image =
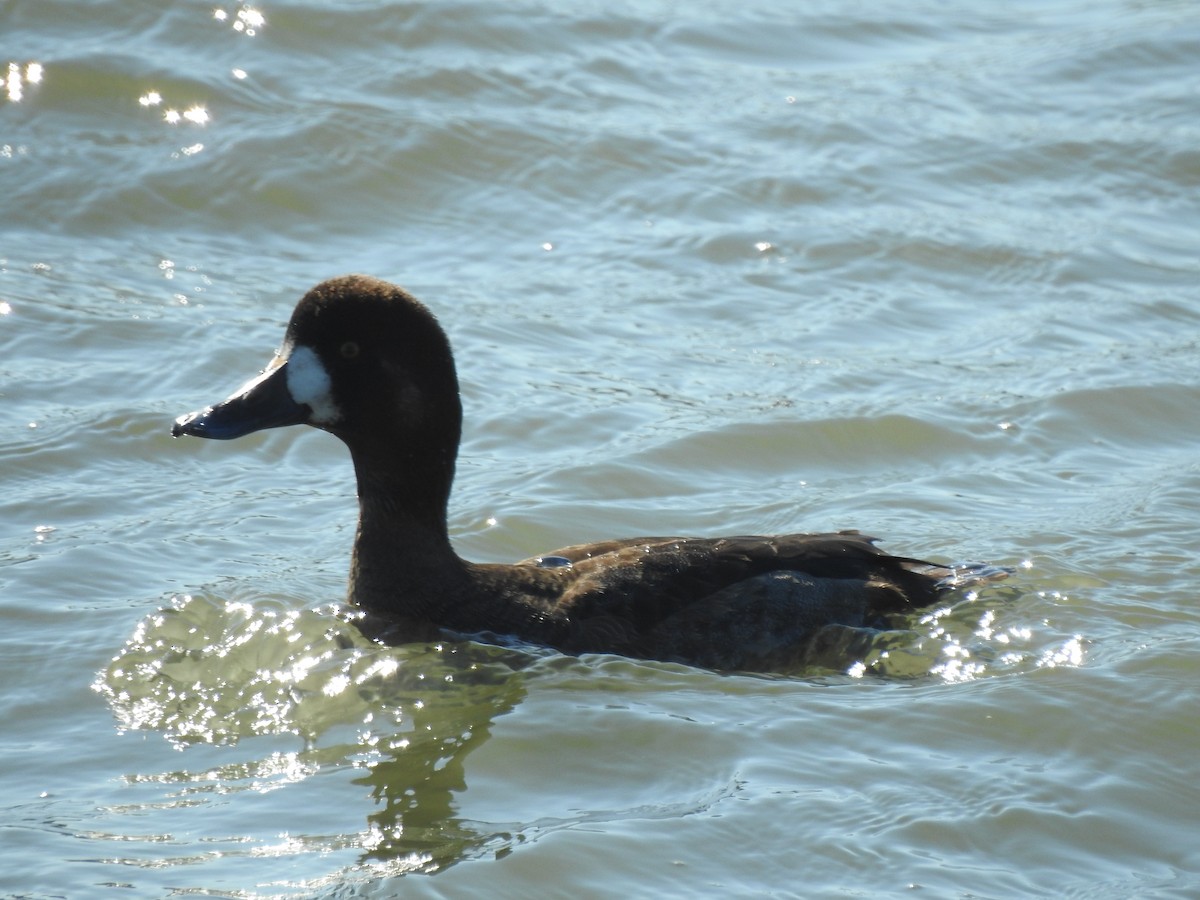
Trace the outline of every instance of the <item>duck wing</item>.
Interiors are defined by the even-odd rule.
[[[645,537],[571,546],[509,566],[480,566],[480,576],[494,584],[493,591],[505,595],[512,635],[573,652],[607,652],[725,669],[764,670],[802,663],[821,631],[830,626],[860,629],[877,625],[885,614],[920,608],[935,601],[952,569],[931,563],[887,554],[875,547],[875,539],[857,532],[713,538]]]

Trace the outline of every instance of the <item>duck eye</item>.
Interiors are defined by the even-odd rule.
[[[359,354],[360,348],[357,342],[351,341],[346,341],[341,345],[340,350],[341,356],[346,359],[355,359]]]

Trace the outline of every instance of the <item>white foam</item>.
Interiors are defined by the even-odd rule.
[[[311,411],[310,423],[320,425],[332,424],[340,418],[340,412],[332,397],[330,376],[317,355],[312,349],[304,346],[296,346],[287,357],[287,387],[294,401],[309,407]]]

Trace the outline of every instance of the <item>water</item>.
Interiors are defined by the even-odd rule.
[[[11,0],[0,7],[0,399],[0,679],[0,894],[25,897],[754,896],[1188,897],[1200,893],[1196,609],[1200,412],[1200,20],[1192,3],[1032,3],[966,10],[943,4],[605,3],[192,2]],[[170,439],[172,418],[222,396],[268,361],[295,299],[316,281],[355,269],[402,282],[436,309],[456,346],[468,420],[450,524],[461,554],[508,561],[584,540],[648,533],[713,534],[860,527],[897,553],[1016,566],[1014,578],[917,618],[847,665],[787,678],[750,678],[600,656],[575,659],[472,645],[375,648],[340,617],[355,503],[348,459],[338,442],[312,430],[284,429],[225,444]]]

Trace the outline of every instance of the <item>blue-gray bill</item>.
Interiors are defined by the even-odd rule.
[[[303,423],[307,422],[310,410],[307,405],[295,402],[287,383],[288,363],[284,362],[266,370],[221,403],[178,417],[172,427],[172,436],[188,435],[219,440],[234,439],[259,430]]]

